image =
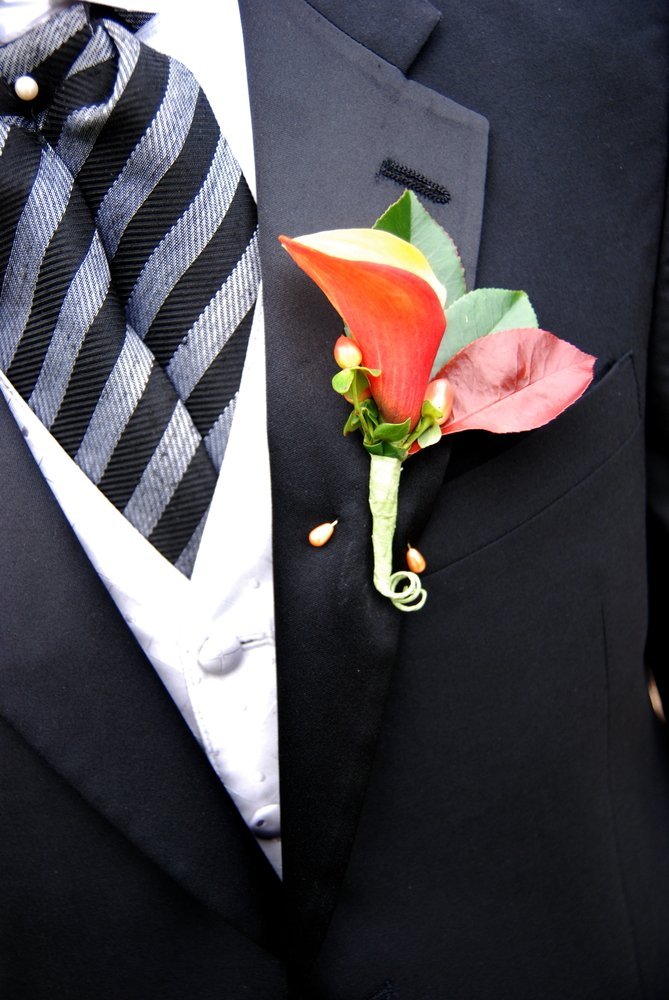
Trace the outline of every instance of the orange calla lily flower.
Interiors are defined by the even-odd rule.
[[[323,232],[293,239],[281,235],[280,241],[292,258],[319,286],[347,325],[362,354],[365,367],[381,371],[378,376],[368,376],[372,393],[383,419],[390,423],[402,423],[408,418],[412,427],[417,423],[433,363],[446,326],[444,307],[446,292],[423,254],[411,244],[388,232],[369,229],[349,229]]]

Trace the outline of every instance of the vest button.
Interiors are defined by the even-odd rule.
[[[198,655],[198,665],[204,672],[214,674],[226,674],[232,671],[240,664],[243,657],[243,648],[238,638],[233,637],[226,641],[218,641],[212,637],[208,637],[201,646]]]
[[[260,808],[254,814],[251,819],[250,826],[253,833],[260,839],[271,839],[280,836],[280,808],[278,804],[271,804]]]

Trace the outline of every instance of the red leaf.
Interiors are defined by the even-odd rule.
[[[447,377],[454,389],[454,404],[450,419],[442,428],[443,435],[469,429],[482,429],[498,433],[505,433],[529,430],[548,423],[581,396],[592,380],[595,358],[546,331],[535,329],[501,330],[473,341],[451,359],[438,375]]]
[[[295,261],[320,287],[348,326],[363,355],[363,363],[366,367],[381,370],[381,376],[369,378],[373,396],[385,422],[401,423],[409,417],[412,428],[419,418],[425,391],[433,362],[445,328],[445,315],[436,293],[427,281],[408,270],[374,262],[341,258],[324,253],[283,235],[279,240]]]

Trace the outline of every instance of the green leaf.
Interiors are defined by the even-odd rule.
[[[413,192],[405,191],[398,201],[391,205],[372,227],[391,233],[413,244],[424,254],[437,277],[447,289],[447,304],[456,302],[466,291],[464,269],[456,246],[452,239],[424,208]]]
[[[386,442],[384,444],[384,454],[397,459],[402,463],[406,458],[408,453],[406,448]]]
[[[378,408],[373,398],[369,397],[360,404],[360,409],[366,418],[376,425],[379,417]]]
[[[360,426],[360,421],[358,415],[354,409],[349,415],[343,429],[343,435],[346,436],[358,429]]]
[[[434,424],[429,427],[418,437],[417,442],[422,449],[426,448],[439,442],[442,436],[441,429],[438,425]]]
[[[401,441],[408,434],[410,427],[410,420],[408,419],[401,423],[381,423],[375,429],[374,436],[377,440],[381,440],[389,442]]]
[[[526,292],[501,289],[484,288],[472,291],[447,308],[447,328],[436,356],[430,378],[433,378],[456,353],[473,341],[490,333],[505,329],[537,328],[538,324],[536,315]]]
[[[435,422],[444,417],[444,414],[433,405],[430,400],[425,399],[422,405],[421,416],[428,418]]]
[[[363,442],[365,448],[370,455],[392,458],[401,462],[407,457],[407,449],[388,442]]]
[[[332,379],[332,386],[335,391],[341,394],[347,393],[351,386],[356,372],[352,369],[343,369],[335,374]]]
[[[432,417],[421,415],[421,417],[417,423],[407,440],[407,444],[410,448],[426,430],[433,426],[435,422]]]
[[[355,373],[351,388],[349,395],[355,399],[357,393],[358,399],[369,387],[369,382],[364,372],[359,368],[354,369]]]

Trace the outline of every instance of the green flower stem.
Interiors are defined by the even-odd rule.
[[[396,525],[400,476],[403,462],[394,457],[371,455],[369,490],[369,500],[373,523],[372,538],[374,558],[374,586],[381,594],[389,599],[396,608],[403,611],[415,611],[423,607],[428,594],[421,585],[418,575],[409,571],[392,572],[392,545]]]
[[[355,376],[351,388],[351,394],[353,401],[354,410],[357,413],[363,435],[366,438],[369,434],[369,428],[363,412],[360,406],[360,402],[357,384],[357,379]]]

